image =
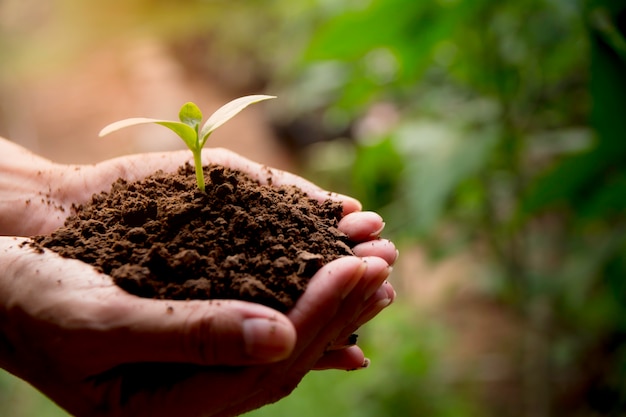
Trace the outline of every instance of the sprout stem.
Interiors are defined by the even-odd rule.
[[[199,150],[193,151],[195,172],[197,184],[200,191],[205,192],[205,182],[204,178],[202,162],[201,157],[202,152],[200,148]]]

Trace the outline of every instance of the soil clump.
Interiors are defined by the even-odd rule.
[[[173,174],[158,172],[140,181],[130,182],[120,179],[114,183],[110,191],[94,195],[88,203],[76,207],[64,226],[50,234],[33,237],[35,247],[48,248],[65,257],[78,259],[113,277],[115,283],[129,293],[142,297],[168,299],[238,299],[260,303],[284,312],[288,311],[304,291],[310,279],[321,266],[341,256],[352,255],[352,242],[336,228],[342,212],[342,204],[328,200],[320,203],[310,198],[298,187],[262,185],[245,174],[219,165],[205,166],[206,194],[198,190],[192,165],[185,165]]]

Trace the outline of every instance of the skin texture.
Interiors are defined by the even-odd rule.
[[[110,277],[77,260],[64,259],[51,252],[37,253],[25,244],[31,235],[50,232],[62,224],[74,204],[87,201],[93,193],[105,190],[119,177],[135,181],[157,170],[172,171],[192,158],[187,151],[126,156],[89,166],[56,165],[0,138],[0,309],[0,366],[29,382],[76,416],[233,416],[278,400],[291,392],[306,373],[314,369],[359,369],[369,363],[358,346],[349,345],[349,335],[392,303],[396,293],[386,280],[398,253],[392,242],[378,238],[385,224],[377,213],[363,212],[357,200],[328,192],[297,176],[260,165],[224,149],[204,150],[204,163],[218,163],[247,172],[262,182],[276,184],[295,184],[317,199],[332,198],[343,202],[344,215],[338,227],[358,243],[354,257],[343,257],[324,266],[312,279],[307,290],[286,316],[265,306],[235,300],[205,301],[176,301],[143,299],[130,295],[114,285]]]

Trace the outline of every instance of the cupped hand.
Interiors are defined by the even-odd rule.
[[[262,182],[297,185],[316,199],[332,198],[343,202],[344,216],[338,227],[357,243],[354,257],[344,257],[324,266],[314,277],[295,307],[286,316],[260,305],[238,301],[172,301],[141,299],[126,293],[113,284],[109,276],[99,273],[80,261],[64,259],[48,251],[37,253],[17,238],[0,238],[0,265],[3,271],[0,282],[0,366],[27,380],[75,415],[190,416],[228,416],[252,409],[287,395],[310,369],[350,369],[362,367],[366,361],[362,351],[348,342],[350,334],[392,302],[395,292],[385,280],[396,257],[395,245],[378,237],[384,225],[377,213],[361,212],[357,200],[327,192],[295,175],[261,166],[226,150],[207,150],[204,154],[205,162],[219,163],[245,171]],[[15,165],[12,176],[26,179],[1,195],[2,233],[26,236],[55,230],[70,212],[72,204],[87,201],[93,193],[105,190],[119,177],[131,180],[143,178],[158,169],[171,172],[190,159],[188,152],[136,155],[115,159],[91,166],[57,165],[16,148],[19,157],[30,159],[38,169],[33,172]]]
[[[306,292],[286,316],[258,304],[232,300],[208,301],[176,301],[144,299],[130,295],[114,285],[108,276],[77,260],[64,259],[51,252],[38,253],[16,238],[0,237],[0,252],[5,269],[0,296],[4,300],[0,349],[1,366],[28,381],[71,413],[80,416],[231,416],[277,400],[288,394],[308,371],[317,367],[360,368],[366,363],[363,354],[357,346],[328,350],[374,311],[379,312],[393,300],[393,289],[385,283],[391,267],[380,257],[344,257],[327,264],[313,277]]]

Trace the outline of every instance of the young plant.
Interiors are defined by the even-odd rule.
[[[115,122],[107,126],[100,131],[99,136],[101,137],[126,127],[143,124],[155,123],[167,127],[178,135],[184,142],[193,154],[196,177],[198,188],[205,193],[205,184],[201,156],[202,149],[212,132],[232,118],[249,105],[265,100],[275,98],[275,96],[261,95],[251,95],[235,99],[221,107],[211,115],[204,125],[200,128],[203,116],[198,106],[191,102],[184,104],[180,110],[179,115],[180,122],[147,118],[130,118]]]

